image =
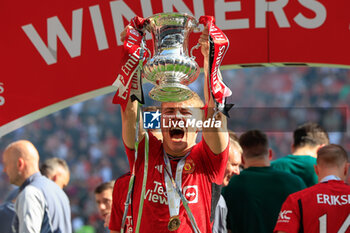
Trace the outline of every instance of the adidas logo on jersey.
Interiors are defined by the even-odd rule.
[[[163,170],[163,165],[157,165],[156,164],[155,169],[158,170],[161,174]]]

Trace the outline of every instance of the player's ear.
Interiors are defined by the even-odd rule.
[[[51,180],[55,182],[56,182],[58,174],[56,172],[56,174],[52,176]]]
[[[242,152],[241,159],[241,167],[242,165],[244,169],[245,165],[244,167],[245,164],[245,159],[243,154]]]
[[[350,163],[346,163],[345,165],[344,172],[344,176],[347,177],[349,169]]]
[[[18,158],[17,163],[17,167],[18,171],[20,171],[24,170],[25,166],[25,162],[23,158]]]
[[[273,154],[271,147],[268,152],[269,153],[268,157],[270,162],[272,160]]]

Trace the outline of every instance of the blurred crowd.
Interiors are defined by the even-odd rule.
[[[239,133],[255,128],[265,131],[268,135],[275,159],[289,154],[292,140],[292,132],[296,125],[309,120],[317,122],[326,128],[330,129],[330,142],[342,145],[348,152],[350,149],[349,130],[347,130],[348,116],[346,115],[348,104],[350,100],[350,71],[346,69],[298,67],[294,68],[256,68],[221,71],[225,81],[232,91],[232,96],[227,101],[236,104],[230,112],[231,117],[228,128]],[[97,229],[98,215],[93,195],[93,191],[98,184],[115,179],[129,170],[129,166],[127,161],[121,136],[120,106],[112,104],[113,93],[84,102],[79,103],[36,121],[5,136],[0,139],[0,155],[9,143],[19,139],[28,139],[37,147],[42,161],[51,157],[57,157],[65,160],[71,169],[71,181],[65,189],[71,204],[73,229],[78,229],[85,225],[90,225]],[[291,113],[293,120],[282,115],[274,116],[282,108],[292,109],[297,107],[308,108],[343,108],[345,111],[327,111],[320,114],[311,114],[305,111]],[[1,172],[0,185],[0,203],[3,202],[8,192],[13,188],[9,183],[5,174]],[[267,109],[267,116],[262,118],[254,114],[254,109]],[[201,81],[203,77],[199,76],[200,81],[190,87],[198,93],[202,93]],[[154,105],[153,101],[147,98],[146,105]],[[269,120],[275,123],[264,128],[265,124],[270,124]],[[150,86],[146,84],[146,94]],[[254,108],[242,111],[237,111],[246,108]]]

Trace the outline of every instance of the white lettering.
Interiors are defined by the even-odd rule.
[[[167,200],[167,198],[163,196],[158,197],[160,198],[160,204],[163,204],[168,205]]]
[[[83,10],[79,9],[73,11],[72,24],[72,40],[69,36],[62,25],[57,16],[52,17],[47,19],[47,30],[48,45],[47,47],[35,29],[32,24],[22,26],[23,30],[42,57],[48,65],[53,64],[57,62],[57,37],[59,38],[69,54],[72,58],[75,57],[80,56],[81,52],[82,21],[82,16]]]
[[[154,192],[157,192],[158,187],[162,185],[160,184],[162,183],[155,181],[154,182],[155,185]]]
[[[214,8],[215,8],[215,14],[216,24],[219,28],[223,30],[228,29],[242,29],[249,28],[249,19],[246,18],[242,19],[238,19],[226,20],[226,12],[232,12],[241,11],[241,2],[239,1],[230,2],[226,2],[223,0],[216,0]]]
[[[109,48],[107,39],[103,22],[99,5],[95,5],[90,7],[89,8],[90,13],[94,31],[99,51]]]
[[[152,192],[149,188],[146,192],[146,193],[144,198],[147,199],[147,197],[151,195]]]
[[[316,194],[317,203],[320,204],[337,205],[350,205],[350,195],[336,195],[320,194]]]
[[[280,217],[279,215],[280,219],[285,220],[290,220],[290,217],[287,215],[293,212],[290,210],[284,210],[280,212]]]
[[[196,124],[197,129],[198,128],[202,128],[203,124],[203,122],[201,121],[197,121]]]
[[[320,217],[319,218],[319,232],[322,233],[326,233],[327,231],[327,214],[325,214]],[[341,233],[345,233],[350,225],[350,214],[349,214],[342,224],[338,231],[337,230],[333,228],[335,231],[333,232]]]
[[[171,121],[173,120],[167,121],[163,118],[163,123],[162,128],[174,128],[178,127],[182,128],[187,127],[185,128],[191,127],[195,127],[199,128],[206,127],[206,128],[211,127],[220,128],[221,126],[221,121],[217,120],[214,119],[216,118],[210,118],[204,121],[200,120],[196,121],[196,119],[186,119],[185,123],[183,120],[177,121]]]
[[[283,8],[287,5],[288,1],[289,0],[281,0],[273,1],[266,2],[266,0],[256,0],[255,3],[256,3],[255,12],[255,24],[256,28],[266,28],[266,12],[272,12],[279,26],[279,27],[284,28],[290,27],[290,25],[286,16],[283,10]]]
[[[187,127],[195,127],[195,119],[187,119],[186,126]]]
[[[2,96],[0,96],[0,106],[4,105],[5,103],[5,98]],[[4,91],[5,90],[3,86],[3,83],[0,83],[0,93],[1,95]]]
[[[315,17],[311,19],[307,18],[302,14],[298,12],[298,15],[294,17],[294,21],[299,25],[304,28],[313,29],[320,27],[325,21],[327,16],[327,12],[326,9],[323,4],[315,0],[299,0],[300,4],[307,8],[315,13]]]
[[[83,8],[72,11],[72,18],[71,33],[68,33],[57,16],[47,18],[47,40],[46,42],[44,36],[40,36],[32,24],[22,25],[22,29],[42,58],[46,64],[51,65],[58,62],[58,57],[57,38],[61,41],[64,48],[71,58],[81,56],[82,50]],[[286,0],[277,0],[273,1],[265,0],[255,0],[255,15],[249,16],[255,19],[255,28],[266,28],[267,12],[271,12],[275,18],[279,27],[284,28],[291,27],[284,10],[289,1],[292,5],[292,1]],[[249,29],[249,17],[241,17],[233,19],[226,19],[227,12],[235,12],[239,13],[242,9],[241,5],[243,1],[239,0],[234,1],[216,0],[214,3],[214,12],[216,19],[216,23],[222,30],[243,29]],[[293,4],[298,4],[315,14],[310,18],[300,12],[292,16],[295,24],[307,29],[314,29],[323,25],[327,17],[327,10],[323,3],[318,0],[299,0],[293,2]],[[115,0],[109,2],[112,18],[117,47],[123,45],[121,41],[120,34],[125,28],[124,20],[131,20],[136,14],[129,6],[133,6],[131,2],[126,4],[124,0]],[[88,6],[92,25],[98,51],[110,49],[106,31],[110,30],[104,21],[103,12],[99,5]],[[163,12],[171,12],[175,10],[193,15],[198,19],[201,15],[205,15],[205,2],[201,0],[183,1],[185,0],[162,0],[160,4],[163,8]],[[143,17],[147,17],[153,15],[152,0],[140,0]],[[219,33],[213,35],[219,40],[225,39]],[[151,33],[146,33],[146,39],[151,39]],[[91,38],[85,39],[84,37],[84,41],[91,41]],[[90,35],[90,33],[84,33],[84,35]]]
[[[329,201],[329,196],[327,195],[323,195],[325,205],[326,204],[332,205],[331,204]]]
[[[179,121],[179,125],[178,123],[179,127],[183,128],[184,126],[184,121],[180,120],[182,121]]]
[[[203,124],[204,129],[205,128],[209,128],[210,126],[210,119],[206,120],[205,120]]]
[[[341,198],[342,202],[341,204],[343,205],[348,203],[347,196],[348,195],[341,195],[340,200]],[[350,204],[350,200],[349,198],[349,202]],[[349,197],[350,199],[350,194]]]
[[[163,121],[162,128],[170,128],[170,123],[172,121],[166,121],[163,117],[162,119]],[[169,123],[167,126],[166,122],[168,122]]]
[[[327,214],[322,215],[324,216],[319,217],[319,232],[322,233],[326,233],[327,231]]]
[[[153,15],[153,11],[152,7],[151,0],[140,0],[142,10],[143,14],[143,17],[148,17]]]
[[[128,92],[128,87],[132,79],[131,76],[125,86],[124,84],[125,82],[125,81],[123,76],[120,74],[119,73],[116,79],[112,85],[112,86],[116,86],[118,89],[118,96],[123,99],[126,100]]]
[[[149,189],[146,191],[145,198],[146,200],[151,201],[154,203],[158,203],[167,205],[167,199],[163,188],[162,183],[155,181],[153,182],[155,185],[153,189]]]
[[[152,202],[157,203],[158,202],[159,196],[156,194],[155,193],[152,197]]]
[[[339,233],[346,233],[347,230],[350,226],[350,214],[349,214],[342,225],[338,232]]]
[[[129,6],[125,4],[122,0],[118,0],[114,1],[111,1],[110,4],[115,33],[117,41],[117,45],[123,45],[122,41],[121,40],[120,33],[123,31],[125,27],[124,23],[123,16],[129,21],[136,15],[130,8]]]
[[[338,199],[339,199],[339,196],[335,196],[334,195],[330,196],[332,197],[332,204],[335,205],[341,205],[341,204]]]

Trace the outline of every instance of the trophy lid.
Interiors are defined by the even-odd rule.
[[[151,26],[153,24],[156,26],[172,25],[175,26],[184,26],[188,23],[188,27],[197,27],[198,23],[195,17],[185,13],[181,13],[170,12],[166,13],[162,13],[156,14],[147,18],[149,21]]]

